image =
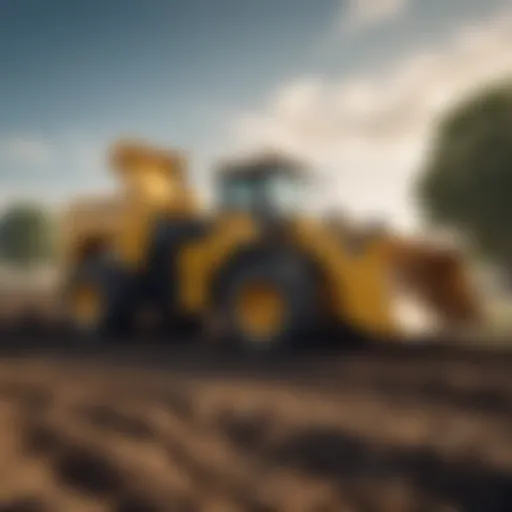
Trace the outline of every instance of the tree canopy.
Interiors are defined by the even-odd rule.
[[[28,203],[17,203],[8,208],[0,218],[0,259],[6,262],[19,265],[28,265],[42,263],[48,260],[53,255],[53,224],[50,217],[44,208],[36,204]]]
[[[512,82],[506,82],[480,91],[457,106],[441,121],[431,154],[420,180],[418,190],[422,207],[429,218],[436,223],[457,229],[469,237],[479,250],[496,261],[512,263]]]

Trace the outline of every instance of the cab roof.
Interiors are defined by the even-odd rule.
[[[299,160],[283,154],[275,152],[266,152],[251,156],[237,159],[225,160],[218,165],[216,174],[219,178],[223,179],[240,176],[251,178],[259,178],[278,173],[288,175],[292,177],[300,178],[306,176],[306,166]]]

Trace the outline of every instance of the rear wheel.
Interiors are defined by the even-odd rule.
[[[137,288],[132,278],[121,271],[120,267],[100,256],[96,256],[87,260],[80,265],[68,281],[64,295],[64,306],[67,321],[74,333],[91,341],[99,341],[105,337],[130,334],[132,329],[136,303],[138,298]]]
[[[102,312],[105,308],[105,299],[101,289],[92,283],[85,282],[76,285],[71,289],[68,297],[69,303],[69,317],[73,325],[81,332],[94,332],[97,328],[101,321]]]

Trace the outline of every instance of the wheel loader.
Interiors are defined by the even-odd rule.
[[[203,329],[205,341],[219,347],[229,343],[243,349],[271,351],[300,346],[324,328],[335,328],[341,345],[353,334],[387,340],[401,333],[394,309],[398,282],[423,299],[445,324],[473,321],[477,318],[477,308],[460,259],[454,254],[402,239],[385,231],[336,225],[301,213],[303,197],[307,190],[308,170],[299,162],[279,154],[263,154],[250,158],[222,162],[215,171],[215,206],[213,212],[203,209],[190,183],[184,155],[180,152],[163,150],[141,142],[121,141],[113,147],[110,157],[111,165],[121,184],[117,197],[102,201],[77,202],[68,209],[63,229],[62,262],[65,277],[62,293],[65,315],[74,328],[93,335],[125,335],[140,327],[149,317],[170,331],[185,318]]]

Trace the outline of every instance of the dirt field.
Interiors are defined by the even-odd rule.
[[[34,337],[31,349],[18,347],[5,348],[0,364],[0,511],[114,512],[189,511],[258,511],[365,512],[378,511],[501,512],[512,510],[512,357],[400,352],[345,353],[335,357],[313,356],[272,363],[214,359],[211,355],[154,347],[93,351],[43,348]]]

